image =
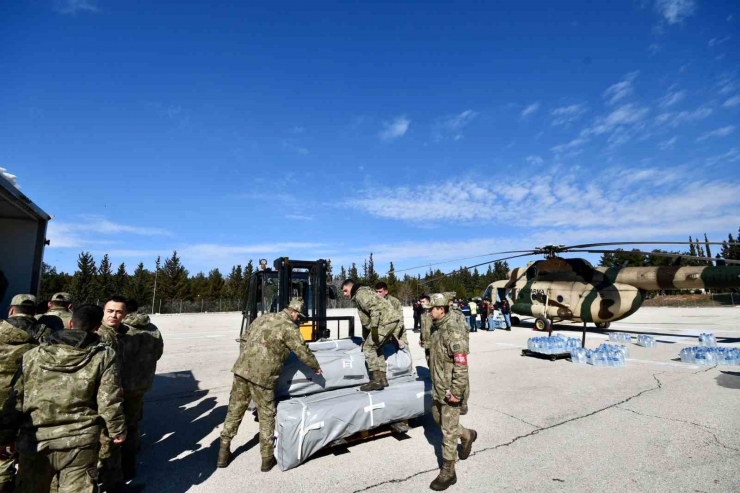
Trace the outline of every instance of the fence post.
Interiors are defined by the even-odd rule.
[[[203,310],[203,298],[201,298],[201,309],[200,311],[202,314]]]
[[[160,298],[159,311],[160,315],[161,313],[162,299]]]

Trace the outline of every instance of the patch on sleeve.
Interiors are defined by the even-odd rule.
[[[459,353],[455,352],[453,357],[454,361],[455,364],[459,364],[462,365],[467,366],[467,355],[464,353]]]
[[[453,344],[451,347],[452,351],[455,353],[457,353],[461,351],[461,349],[460,344]]]

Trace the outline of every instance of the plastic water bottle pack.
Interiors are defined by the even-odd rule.
[[[740,366],[740,349],[735,348],[701,347],[689,347],[681,350],[680,355],[682,362],[691,363],[703,366],[725,365],[728,366]]]
[[[637,341],[637,345],[649,348],[656,347],[657,343],[655,339],[652,336],[648,335],[644,335],[640,334],[642,335],[638,335]]]
[[[617,332],[613,332],[609,333],[609,341],[612,342],[627,342],[627,343],[631,342],[631,335],[627,333]]]
[[[587,350],[580,348],[571,351],[571,358],[573,362],[581,364],[590,364],[599,367],[624,367],[626,358],[630,355],[627,347],[623,345],[619,345],[601,344],[596,350]]]
[[[699,347],[716,347],[716,340],[714,334],[706,333],[702,333],[699,337]]]
[[[536,337],[528,339],[527,347],[530,351],[549,355],[567,353],[576,348],[580,347],[580,341],[575,338],[567,338],[559,334],[551,337]]]

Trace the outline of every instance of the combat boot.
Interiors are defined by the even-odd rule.
[[[277,462],[274,456],[272,456],[268,458],[262,458],[261,471],[264,472],[269,472],[277,463]]]
[[[386,374],[384,372],[380,377],[380,382],[383,386],[384,388],[389,386],[389,385]]]
[[[455,470],[455,460],[444,460],[439,474],[430,485],[430,489],[437,491],[441,491],[445,490],[450,486],[456,484],[457,480]]]
[[[465,429],[461,437],[461,448],[459,452],[459,456],[460,460],[464,460],[468,458],[471,452],[473,443],[477,438],[477,432],[472,429]]]
[[[223,439],[221,439],[217,462],[217,468],[226,468],[229,464],[231,460],[230,442]]]
[[[360,386],[359,390],[365,392],[382,390],[384,387],[380,379],[380,372],[372,372],[371,377],[371,381],[364,385]]]

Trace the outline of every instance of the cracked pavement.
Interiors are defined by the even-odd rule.
[[[740,312],[732,308],[681,309],[643,308],[625,322],[612,325],[616,331],[658,333],[659,347],[650,349],[630,345],[630,360],[625,368],[596,368],[563,360],[553,362],[520,356],[519,347],[535,334],[529,328],[471,334],[470,370],[472,390],[469,414],[461,419],[464,426],[477,429],[479,436],[468,460],[456,463],[458,482],[447,491],[740,491],[740,419],[740,367],[700,367],[675,362],[680,349],[696,342],[699,332],[714,332],[719,342],[740,346]],[[158,379],[145,411],[143,448],[136,481],[146,491],[170,492],[199,491],[237,492],[247,488],[258,491],[355,492],[425,491],[437,472],[440,434],[430,417],[411,429],[406,439],[379,438],[317,456],[292,471],[260,473],[256,423],[247,415],[232,446],[237,454],[228,469],[215,470],[218,435],[228,401],[231,366],[235,358],[240,316],[236,314],[154,317],[165,337],[166,352],[158,368]],[[409,334],[416,364],[424,365],[416,334]],[[587,347],[596,347],[608,338],[595,332],[587,338]],[[557,326],[566,336],[581,337],[577,326]]]

